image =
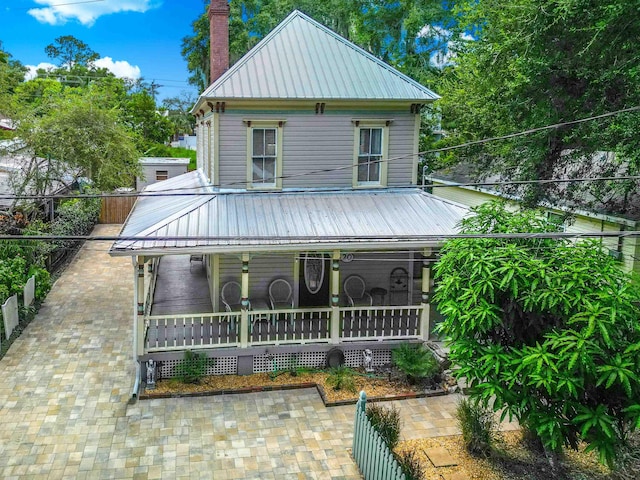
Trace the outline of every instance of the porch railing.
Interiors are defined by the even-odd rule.
[[[240,322],[240,312],[221,312],[215,313],[180,315],[168,315],[148,316],[146,320],[146,335],[145,348],[147,352],[219,347],[231,347],[239,344],[238,329]]]
[[[252,345],[275,344],[284,344],[329,343],[330,337],[331,307],[306,310],[292,309],[272,310],[253,310],[249,312],[249,322],[251,327],[249,340]]]
[[[340,307],[341,318],[343,329],[343,341],[358,340],[383,340],[389,338],[420,338],[420,317],[422,310],[422,306],[382,306],[378,307]]]
[[[248,346],[294,344],[365,341],[420,338],[422,306],[375,306],[371,307],[338,307],[338,319],[339,324],[337,339],[331,339],[333,308],[265,310],[252,310],[248,312]],[[158,315],[145,317],[143,349],[146,353],[153,352],[190,349],[240,346],[241,312],[220,312],[214,313],[176,315]]]

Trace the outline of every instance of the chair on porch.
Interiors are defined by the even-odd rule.
[[[242,292],[241,285],[235,281],[231,281],[226,283],[222,286],[221,293],[221,298],[227,312],[241,311],[241,304]]]
[[[275,279],[270,284],[268,290],[271,308],[275,310],[286,308],[293,308],[294,304],[293,299],[293,290],[291,285],[286,279]]]
[[[364,279],[358,275],[350,275],[344,280],[343,289],[348,299],[350,307],[365,306],[373,306],[373,300],[370,294],[366,290],[366,285]]]
[[[193,262],[200,262],[200,266],[204,269],[204,255],[200,254],[191,254],[190,257],[190,271],[191,271],[193,264]]]
[[[235,281],[229,281],[223,285],[220,292],[220,296],[227,312],[239,312],[242,306],[241,302],[242,296],[242,292],[241,285]],[[234,315],[229,315],[228,320],[228,329],[234,329],[236,316]]]
[[[284,279],[274,279],[269,285],[268,290],[270,306],[272,310],[289,309],[294,309],[294,304],[293,289],[290,283]],[[287,315],[289,318],[292,329],[294,325],[293,319],[293,315]],[[278,317],[277,313],[273,315],[274,326]]]

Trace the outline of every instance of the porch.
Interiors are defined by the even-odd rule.
[[[214,287],[213,292],[208,277],[215,277],[205,256],[203,263],[191,261],[189,255],[172,255],[163,257],[144,271],[153,273],[145,276],[146,299],[145,314],[137,317],[139,336],[138,351],[141,355],[190,349],[208,349],[236,347],[260,347],[273,345],[338,344],[361,342],[420,339],[429,334],[428,315],[423,314],[425,308],[430,309],[428,304],[407,305],[411,293],[404,293],[404,305],[383,305],[347,306],[334,303],[329,306],[300,306],[300,293],[296,289],[295,308],[271,309],[265,300],[254,296],[250,307],[244,311],[218,311],[224,308],[216,298],[208,299],[219,293],[219,287]],[[251,285],[261,284],[260,278],[253,275]],[[386,297],[377,296],[376,304]],[[328,305],[331,299],[327,296],[324,303]]]

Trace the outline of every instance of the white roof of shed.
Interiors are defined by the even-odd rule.
[[[139,160],[140,163],[144,165],[188,165],[190,161],[190,158],[162,157],[141,157]]]
[[[214,83],[206,89],[200,98],[219,99],[302,99],[383,100],[428,101],[438,99],[438,95],[297,10],[292,13]]]
[[[457,224],[468,212],[467,208],[453,202],[433,196],[416,189],[356,190],[328,190],[277,192],[220,192],[207,185],[203,175],[197,170],[148,187],[138,199],[121,232],[122,239],[115,242],[109,252],[113,255],[159,254],[199,252],[237,252],[285,250],[326,249],[334,247],[366,249],[379,248],[400,248],[429,243],[436,244],[441,242],[425,240],[425,236],[453,234],[457,231]],[[204,195],[164,196],[152,196],[163,191],[189,193],[200,192]]]

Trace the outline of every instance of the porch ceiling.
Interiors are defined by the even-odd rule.
[[[441,243],[425,237],[456,233],[456,225],[469,212],[465,207],[414,189],[356,190],[323,190],[269,193],[265,192],[215,192],[202,186],[205,195],[178,197],[140,196],[121,232],[121,239],[115,242],[110,251],[111,255],[174,254],[198,252],[211,253],[232,253],[283,250],[400,248],[434,245]],[[178,188],[193,192],[204,177],[190,173],[190,179],[183,179],[180,187],[164,183],[163,189]]]

